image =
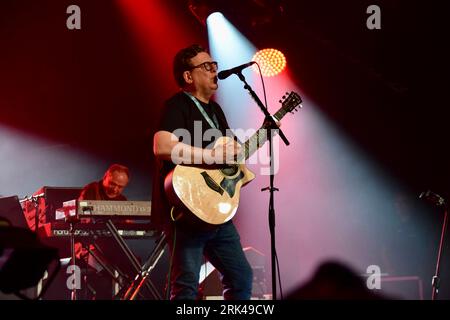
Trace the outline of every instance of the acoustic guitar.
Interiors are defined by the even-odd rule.
[[[224,223],[232,219],[238,209],[241,187],[252,181],[255,177],[254,173],[247,168],[244,162],[267,141],[267,135],[269,130],[264,125],[243,144],[241,155],[234,164],[226,164],[209,169],[204,167],[185,165],[178,165],[165,177],[165,192],[171,204],[177,207],[184,207],[200,219],[207,223],[216,225]],[[280,120],[289,112],[298,111],[297,107],[301,107],[302,100],[297,93],[291,92],[280,101],[282,106],[273,116],[276,121]],[[232,139],[231,137],[221,137],[215,142],[214,147],[223,144]]]

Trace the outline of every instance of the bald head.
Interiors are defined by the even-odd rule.
[[[102,182],[106,195],[110,198],[115,198],[121,195],[123,191],[129,183],[129,172],[127,167],[120,165],[114,164],[107,170],[105,174]]]

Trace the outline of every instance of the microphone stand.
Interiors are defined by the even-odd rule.
[[[432,279],[432,300],[436,300],[438,293],[440,285],[440,267],[442,255],[443,250],[444,246],[445,235],[447,227],[448,221],[448,212],[447,207],[445,207],[444,212],[444,220],[441,233],[441,236],[439,244],[438,254],[435,272],[435,274]]]
[[[268,136],[270,160],[270,186],[262,189],[261,191],[269,191],[270,195],[269,204],[269,227],[271,238],[271,260],[272,282],[272,299],[277,300],[276,287],[276,258],[275,235],[275,219],[274,196],[274,192],[280,190],[274,187],[273,157],[273,133],[272,129],[276,129],[284,143],[288,146],[290,144],[283,132],[279,128],[270,114],[257,95],[246,81],[241,71],[235,73],[244,84],[244,89],[248,90],[251,96],[257,104],[265,116],[265,121],[270,124],[269,126],[270,132]]]
[[[446,233],[448,222],[448,207],[446,202],[444,198],[439,195],[428,190],[429,191],[423,192],[420,194],[419,198],[423,198],[437,207],[444,209],[444,217],[439,244],[435,273],[432,279],[432,295],[431,300],[436,300],[439,291],[440,285],[440,270],[441,260],[443,252]]]

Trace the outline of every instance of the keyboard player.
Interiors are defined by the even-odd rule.
[[[123,165],[117,164],[112,164],[105,173],[103,179],[99,181],[93,182],[85,186],[82,191],[80,195],[79,200],[103,200],[122,201],[126,201],[127,199],[122,193],[128,184],[130,178],[129,173],[129,169]]]
[[[84,187],[79,196],[78,200],[96,200],[119,201],[127,201],[127,198],[122,193],[129,183],[130,177],[129,168],[120,164],[112,164],[106,171],[102,179],[88,184]],[[107,259],[103,256],[93,247],[92,243],[85,243],[77,242],[75,245],[76,254],[77,258],[86,263],[87,269],[88,284],[92,289],[90,295],[86,291],[85,299],[108,299],[112,298],[112,284],[111,279],[104,271],[100,265],[88,252],[87,247],[107,262]],[[97,242],[101,249],[110,247],[106,244]],[[89,218],[83,218],[82,222],[89,223]]]

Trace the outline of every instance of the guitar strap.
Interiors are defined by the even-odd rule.
[[[212,121],[211,119],[198,100],[194,96],[189,93],[185,91],[184,92],[185,94],[191,98],[191,99],[197,107],[202,114],[205,119],[211,127],[211,128],[215,129],[219,129],[219,125],[218,120],[215,113],[213,111],[213,117]]]

